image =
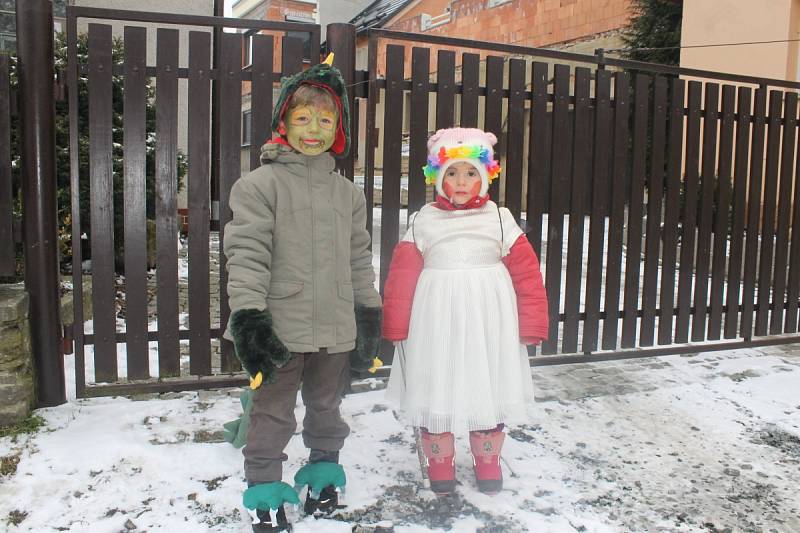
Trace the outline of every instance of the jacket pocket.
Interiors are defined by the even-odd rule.
[[[302,291],[304,283],[300,281],[272,281],[269,286],[268,299],[280,299],[289,297]]]
[[[336,326],[336,339],[337,343],[348,343],[353,341],[356,337],[356,327],[354,311],[354,297],[353,286],[351,282],[338,282],[338,292],[339,300],[337,306],[338,313]]]
[[[283,342],[294,342],[308,344],[313,336],[313,328],[311,324],[310,304],[306,300],[303,289],[303,282],[297,281],[285,281],[277,280],[271,282],[267,299],[267,306],[271,313],[275,332]]]
[[[352,282],[338,282],[338,289],[339,297],[350,302],[354,302],[354,292]]]

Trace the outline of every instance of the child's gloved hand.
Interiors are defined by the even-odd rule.
[[[341,489],[346,485],[346,476],[342,466],[337,463],[323,461],[321,462],[307,464],[300,469],[294,477],[295,489],[299,492],[302,487],[308,485],[310,488],[312,497],[318,498],[321,491],[326,487],[331,485]]]
[[[263,510],[276,510],[285,503],[299,505],[300,501],[296,491],[291,486],[284,482],[272,482],[256,485],[246,489],[243,495],[243,503],[246,508],[252,510],[258,509]]]
[[[357,333],[355,349],[350,354],[350,365],[352,369],[359,371],[368,370],[372,368],[380,345],[381,333],[382,307],[369,307],[357,306],[355,310],[356,318]]]
[[[271,316],[268,310],[242,309],[233,312],[231,316],[230,327],[234,342],[235,352],[245,370],[255,379],[260,371],[265,382],[270,383],[275,381],[275,369],[283,366],[288,362],[292,354],[280,340],[273,330]]]

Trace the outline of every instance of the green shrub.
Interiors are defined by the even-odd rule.
[[[70,264],[72,259],[72,227],[69,130],[69,98],[65,91],[64,98],[56,98],[55,109],[58,226],[59,248],[62,267]],[[82,69],[78,80],[78,145],[80,225],[81,234],[91,235],[91,222],[89,148],[89,117],[87,75],[85,69],[88,62],[88,35],[80,34],[77,41],[77,60]],[[112,89],[112,155],[115,253],[116,257],[122,257],[123,221],[123,164],[124,144],[123,103],[124,80],[122,75],[114,74]],[[148,219],[155,219],[155,147],[156,143],[155,120],[155,90],[152,82],[148,82],[146,89],[147,98],[146,115],[146,215]],[[21,197],[20,176],[19,117],[13,116],[12,121],[12,158],[14,189]],[[55,35],[55,68],[58,80],[67,80],[67,38],[63,32]],[[188,168],[187,157],[178,150],[176,164],[178,180],[177,189],[181,190]],[[112,45],[112,63],[121,66],[124,58],[124,48],[122,39],[114,38]],[[17,58],[11,55],[11,76],[12,90],[17,90]],[[91,258],[90,238],[83,241],[82,253],[83,259]],[[17,197],[14,203],[15,214],[21,217],[21,199]]]

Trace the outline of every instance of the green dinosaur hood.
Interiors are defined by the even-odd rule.
[[[306,70],[281,80],[281,91],[273,111],[272,124],[272,130],[277,132],[281,121],[288,107],[289,102],[296,89],[303,84],[313,85],[328,91],[334,98],[338,109],[339,121],[334,142],[330,149],[335,155],[343,156],[348,153],[350,146],[350,115],[346,90],[341,73],[337,68],[325,63],[321,63]]]

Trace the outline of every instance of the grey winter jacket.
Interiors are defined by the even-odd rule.
[[[381,299],[375,288],[369,235],[366,229],[366,204],[363,192],[334,170],[334,160],[328,153],[311,157],[292,151],[281,150],[269,161],[235,182],[229,199],[234,218],[224,228],[224,252],[227,258],[229,304],[232,312],[241,309],[269,309],[277,335],[291,352],[313,352],[325,347],[331,354],[354,349],[356,334],[354,306],[381,307]],[[231,339],[229,327],[224,337]]]

